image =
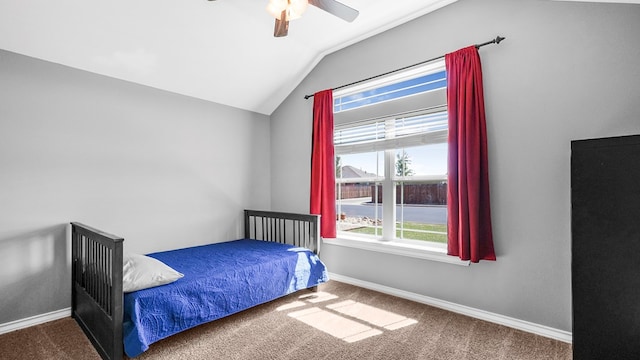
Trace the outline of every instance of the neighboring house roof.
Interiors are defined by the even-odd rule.
[[[375,174],[366,172],[366,171],[359,169],[349,165],[341,167],[342,174],[342,178],[355,178],[374,177],[377,175]]]

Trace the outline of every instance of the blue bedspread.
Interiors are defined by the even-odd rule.
[[[127,293],[124,297],[124,321],[123,332],[125,353],[130,357],[135,357],[147,350],[152,343],[187,329],[246,309],[278,298],[298,290],[315,286],[328,280],[326,267],[315,254],[307,249],[270,242],[245,239],[156,253],[148,254],[186,275],[174,283],[153,288]]]

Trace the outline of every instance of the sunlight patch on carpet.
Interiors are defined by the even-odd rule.
[[[347,342],[353,342],[377,335],[382,334],[382,331],[370,327],[355,321],[346,318],[328,311],[315,307],[290,313],[288,315],[308,325]]]
[[[327,308],[334,310],[342,314],[350,316],[361,320],[376,326],[384,328],[388,330],[394,330],[417,323],[417,321],[397,314],[351,300],[347,300],[336,304],[328,305]]]
[[[328,334],[350,343],[365,339],[374,336],[383,334],[385,330],[391,331],[406,327],[417,323],[418,321],[401,315],[352,300],[348,300],[327,304],[322,308],[317,304],[340,298],[333,294],[325,292],[317,292],[312,294],[302,295],[297,300],[279,307],[276,311],[286,311],[295,309],[301,309],[292,312],[287,315]],[[302,308],[311,305],[316,305],[308,308]]]
[[[283,311],[290,310],[296,308],[302,307],[307,305],[307,303],[305,302],[299,301],[295,301],[281,306],[276,309],[278,311]]]

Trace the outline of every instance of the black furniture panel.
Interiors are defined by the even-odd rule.
[[[640,359],[640,135],[572,141],[571,173],[572,229],[572,290],[573,312],[573,359]]]

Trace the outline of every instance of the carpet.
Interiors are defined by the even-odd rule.
[[[140,360],[211,359],[239,360],[252,359],[296,360],[301,359],[435,359],[439,360],[458,359],[516,359],[527,360],[542,359],[563,360],[572,358],[572,348],[569,344],[407,300],[335,281],[320,286],[318,292],[302,291],[207,324],[196,327],[153,344],[148,351],[136,358]],[[20,330],[0,336],[0,358],[9,360],[18,359],[99,359],[97,354],[73,319],[67,318]]]

